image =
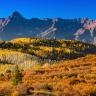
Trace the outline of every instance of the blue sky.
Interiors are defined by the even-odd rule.
[[[96,18],[96,0],[0,0],[0,17],[3,18],[1,17],[6,17],[10,15],[13,11],[17,11],[21,13],[24,17],[29,18],[37,17],[40,18],[52,18],[56,17],[69,18],[77,18],[88,17],[94,19]]]

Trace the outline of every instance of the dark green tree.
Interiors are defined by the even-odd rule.
[[[55,48],[53,46],[52,48],[52,52],[50,54],[49,58],[52,60],[57,60],[58,58],[58,54]]]
[[[18,66],[19,65],[16,65],[12,75],[12,81],[13,85],[17,85],[22,82],[22,74],[19,69]]]

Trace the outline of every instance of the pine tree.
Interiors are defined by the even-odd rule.
[[[13,70],[12,81],[13,85],[17,85],[22,82],[22,75],[18,67],[18,65],[16,65],[14,71]]]
[[[51,56],[50,56],[52,60],[56,60],[58,56],[57,57],[57,52],[54,47],[52,49]]]

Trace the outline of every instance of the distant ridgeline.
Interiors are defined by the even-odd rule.
[[[55,18],[51,19],[53,18],[40,19],[36,18],[28,19],[24,18],[21,14],[17,12],[13,12],[13,14],[6,18],[0,18],[0,39],[3,40],[11,40],[17,38],[30,38],[34,37],[36,38],[40,38],[55,39],[53,38],[60,39],[73,40],[77,40],[93,44],[96,44],[96,20],[92,20],[87,18],[81,18],[69,19]]]
[[[42,39],[38,38],[40,39],[34,38],[17,38],[19,39],[15,39],[10,41],[0,41],[0,50],[2,50],[2,51],[6,49],[6,50],[15,51],[31,55],[36,57],[40,60],[58,60],[56,61],[60,60],[73,59],[78,58],[84,56],[88,54],[96,54],[96,46],[91,44],[84,43],[80,41],[72,40],[66,40],[60,39],[62,40],[48,39]]]

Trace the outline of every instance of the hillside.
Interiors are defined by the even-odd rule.
[[[42,61],[47,60],[47,62],[50,60],[56,60],[56,61],[69,59],[73,59],[84,56],[88,54],[95,54],[96,52],[96,46],[89,44],[74,40],[66,40],[60,39],[62,40],[49,39],[45,39],[29,38],[17,38],[19,39],[14,39],[10,41],[1,41],[0,46],[1,49],[7,49],[15,51],[20,51],[18,52],[26,53],[32,55],[36,60],[36,58]]]
[[[21,71],[23,76],[22,79],[22,83],[19,83],[19,85],[15,86],[12,83],[12,79],[11,81],[12,76],[12,72],[9,70],[6,71],[4,75],[2,73],[0,76],[0,95],[3,96],[95,96],[96,94],[96,59],[96,55],[88,55],[85,57],[79,58],[74,60],[70,60],[56,63],[57,64],[50,65],[46,64],[42,66],[37,66],[33,68],[31,67],[28,69],[24,71]]]
[[[17,12],[13,12],[12,15],[11,15],[6,18],[0,18],[0,39],[3,40],[11,40],[15,38],[21,38],[23,37],[28,38],[33,37],[38,38],[42,38],[55,39],[53,38],[59,39],[74,40],[78,40],[89,43],[96,44],[96,20],[92,20],[87,18],[80,18],[70,19],[54,18],[53,19],[49,18],[41,19],[37,18],[27,19],[23,17],[20,13],[16,11]]]
[[[95,96],[96,94],[96,76],[95,72],[96,60],[96,46],[91,44],[84,43],[80,41],[72,40],[68,40],[60,39],[62,40],[50,39],[30,38],[17,38],[10,41],[0,41],[0,96]]]
[[[55,95],[52,96],[95,96],[96,94],[96,73],[95,75],[96,69],[96,55],[88,55],[88,56],[74,60],[71,60],[55,64],[55,65],[48,66],[44,66],[38,69],[31,69],[25,72],[24,81],[24,82],[28,80],[34,87],[34,92],[36,89],[38,94],[39,92],[39,87],[42,92],[43,89],[46,95],[48,90],[50,92]],[[49,96],[51,96],[50,94]]]

